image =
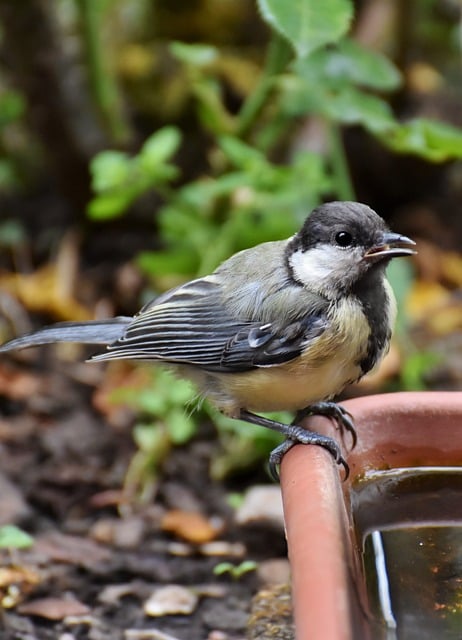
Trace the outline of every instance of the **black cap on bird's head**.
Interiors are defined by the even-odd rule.
[[[369,257],[395,257],[399,255],[411,255],[416,252],[409,247],[415,245],[414,241],[404,236],[390,232],[382,218],[368,206],[357,202],[346,202],[332,202],[321,205],[314,210],[307,219],[298,234],[300,245],[305,251],[319,244],[330,244],[344,248],[352,246],[361,246],[368,250],[365,255]]]
[[[390,231],[382,218],[366,205],[355,202],[331,202],[318,206],[309,216],[300,230],[290,241],[287,250],[287,261],[293,278],[301,284],[319,290],[344,291],[354,285],[370,271],[378,268],[384,269],[391,258],[413,255],[415,243],[410,238]]]

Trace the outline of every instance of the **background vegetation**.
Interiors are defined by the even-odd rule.
[[[462,234],[453,205],[460,190],[460,159],[462,155],[459,9],[458,2],[430,0],[402,3],[304,0],[295,4],[284,0],[155,0],[22,0],[0,0],[1,45],[0,90],[0,233],[4,321],[0,326],[2,339],[25,328],[33,311],[43,319],[77,319],[118,312],[133,313],[144,300],[189,278],[208,273],[231,253],[262,241],[287,237],[296,230],[312,207],[326,199],[361,199],[372,205],[398,229],[429,238],[437,228],[443,248],[456,249]],[[140,417],[134,432],[139,449],[128,476],[130,485],[148,488],[153,473],[173,445],[185,443],[197,433],[197,425],[211,420],[218,426],[222,446],[211,467],[216,478],[262,458],[274,444],[274,437],[223,419],[205,405],[197,414],[183,409],[194,401],[194,390],[157,372],[142,375],[131,385],[131,371],[108,384],[109,403],[129,403]],[[435,272],[417,291],[409,264],[395,265],[391,274],[402,308],[407,300],[409,313],[400,316],[398,359],[376,384],[414,388],[425,385],[425,373],[440,360],[426,343],[409,339],[409,322],[423,317],[436,303],[452,304],[452,295],[461,283],[461,265],[451,253],[452,270],[439,258],[432,261]],[[459,310],[449,317],[443,313],[439,336],[460,328]]]
[[[400,312],[391,351],[379,371],[345,392],[345,396],[403,389],[462,389],[462,160],[461,0],[0,0],[0,342],[48,322],[135,314],[144,302],[183,281],[209,272],[228,255],[256,243],[290,236],[319,201],[353,198],[373,206],[395,229],[418,240],[418,256],[392,264],[389,273],[398,298]],[[224,418],[206,404],[197,403],[195,390],[156,367],[117,362],[104,366],[82,362],[93,350],[75,345],[59,345],[11,354],[0,360],[0,634],[5,640],[63,638],[113,640],[151,636],[196,640],[262,638],[265,624],[273,637],[290,633],[290,588],[272,590],[272,581],[289,582],[279,487],[270,485],[264,464],[276,438],[269,431]],[[426,610],[449,620],[458,612],[433,600],[434,588]],[[157,596],[166,592],[180,599],[180,614],[170,600],[159,618]],[[457,575],[458,559],[450,552],[438,576]]]

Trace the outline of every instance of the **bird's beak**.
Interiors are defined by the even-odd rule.
[[[383,233],[378,243],[368,250],[362,258],[366,260],[380,260],[386,258],[391,258],[403,256],[410,256],[418,253],[411,247],[415,246],[415,242],[406,236],[387,231]]]

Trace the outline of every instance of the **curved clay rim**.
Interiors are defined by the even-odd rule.
[[[343,406],[354,416],[358,437],[357,447],[346,456],[350,469],[350,478],[343,483],[338,468],[325,450],[314,446],[296,446],[285,455],[281,467],[281,481],[287,537],[292,574],[292,593],[297,640],[359,640],[371,638],[367,612],[367,600],[358,545],[354,537],[350,501],[351,488],[363,474],[370,470],[421,466],[462,466],[462,392],[404,392],[400,393],[363,397],[345,402]],[[329,419],[315,416],[306,420],[305,425],[311,429],[338,438],[338,433]]]

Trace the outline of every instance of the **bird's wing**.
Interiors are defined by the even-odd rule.
[[[121,337],[108,347],[107,351],[92,358],[98,360],[125,359],[161,360],[172,363],[196,365],[206,370],[224,372],[246,371],[256,367],[271,366],[288,361],[299,355],[309,342],[319,336],[327,326],[326,318],[319,315],[308,317],[283,325],[234,318],[223,302],[221,286],[213,277],[206,277],[186,284],[162,296],[147,306],[137,315]]]

